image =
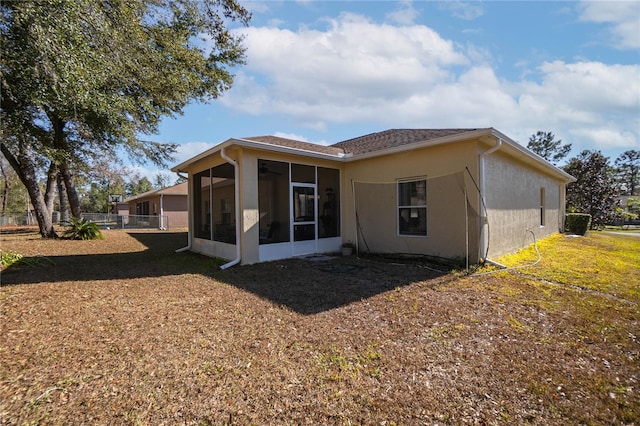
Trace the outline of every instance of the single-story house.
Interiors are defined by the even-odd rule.
[[[188,216],[188,181],[180,183],[163,189],[149,191],[123,200],[128,206],[128,213],[130,222],[132,217],[139,216],[143,217],[152,216],[158,216],[158,222],[157,224],[160,229],[177,228],[185,228],[189,225]]]
[[[371,134],[326,146],[271,136],[232,138],[172,168],[173,172],[189,174],[189,243],[184,249],[230,260],[224,267],[239,263],[248,264],[316,253],[338,252],[344,242],[353,242],[361,250],[382,253],[418,254],[463,260],[473,263],[516,250],[533,241],[532,233],[538,238],[563,230],[565,208],[565,187],[573,178],[495,129],[394,129]]]
[[[129,214],[129,204],[123,200],[123,201],[113,203],[111,209],[111,213],[117,215],[123,216]]]

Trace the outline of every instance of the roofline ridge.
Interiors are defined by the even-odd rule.
[[[365,135],[360,136],[348,139],[337,142],[328,146],[333,146],[348,142],[359,139],[363,139],[375,135],[397,131],[461,131],[468,132],[482,130],[490,130],[494,127],[454,127],[432,128],[406,128],[393,128],[370,133]]]

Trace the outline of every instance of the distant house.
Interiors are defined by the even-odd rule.
[[[327,146],[269,136],[230,139],[176,166],[171,170],[189,174],[189,250],[231,260],[224,267],[237,263],[248,264],[314,253],[336,252],[344,242],[355,242],[360,249],[380,253],[406,253],[464,259],[472,263],[513,251],[532,241],[531,232],[538,238],[563,230],[565,206],[565,184],[574,181],[572,177],[493,128],[476,129],[396,129],[375,133]]]
[[[618,198],[618,203],[621,210],[621,218],[612,224],[620,226],[631,225],[636,226],[640,225],[640,195],[625,195]]]
[[[135,223],[132,217],[140,216],[142,220],[148,220],[148,217],[158,217],[156,226],[162,229],[175,228],[184,228],[188,227],[188,182],[184,182],[173,186],[158,190],[152,190],[126,199],[122,202],[128,204],[128,213],[130,223]]]
[[[128,203],[124,201],[119,201],[121,202],[116,202],[112,204],[111,213],[117,215],[128,215],[129,213],[129,205]]]

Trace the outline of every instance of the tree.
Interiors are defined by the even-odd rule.
[[[163,189],[169,186],[170,186],[171,178],[170,174],[158,172],[154,177],[154,185],[153,185],[155,189]]]
[[[53,228],[52,215],[48,207],[53,196],[53,186],[48,181],[46,186],[47,192],[43,194],[39,184],[37,171],[38,155],[33,151],[31,143],[22,137],[16,137],[18,153],[14,156],[4,143],[0,143],[0,149],[7,160],[16,173],[26,189],[29,195],[30,202],[34,209],[36,219],[39,225],[39,229],[42,236],[46,238],[58,237]],[[47,175],[50,178],[55,167],[52,162]]]
[[[177,185],[184,182],[189,181],[187,180],[189,179],[182,175],[178,175],[174,183],[174,185]]]
[[[85,185],[86,191],[81,197],[81,204],[83,211],[90,212],[110,212],[112,204],[109,198],[110,195],[125,195],[126,178],[130,175],[130,171],[125,167],[119,167],[106,160],[97,160],[91,164],[91,167],[82,173],[82,180],[88,184]]]
[[[2,215],[4,216],[7,210],[8,202],[9,195],[11,191],[12,183],[10,177],[5,168],[4,163],[4,156],[0,160],[0,170],[2,177],[2,182],[3,186],[2,193]]]
[[[620,190],[623,195],[640,195],[640,150],[627,150],[616,159],[614,164],[616,168],[616,175]]]
[[[1,215],[20,213],[26,212],[26,208],[30,206],[28,195],[25,188],[21,183],[16,173],[9,165],[3,156],[0,156],[0,172],[2,176],[2,208]]]
[[[126,189],[127,197],[138,195],[153,190],[153,187],[151,183],[148,178],[144,177],[140,178],[139,174],[135,174],[131,179],[129,183],[126,185]]]
[[[213,100],[230,87],[233,78],[229,68],[242,63],[244,52],[239,38],[226,27],[232,22],[248,23],[251,15],[235,0],[152,0],[130,1],[108,0],[48,0],[36,2],[0,1],[2,20],[0,25],[2,128],[0,148],[27,188],[44,237],[54,236],[48,206],[51,199],[49,188],[56,188],[48,179],[44,195],[35,183],[42,174],[53,180],[58,173],[62,178],[72,214],[77,218],[82,214],[74,180],[77,169],[94,157],[116,158],[120,149],[139,162],[149,161],[163,167],[175,151],[176,145],[156,143],[138,136],[156,133],[161,117],[178,115],[189,102]],[[45,164],[37,164],[30,160],[35,157],[46,159]]]
[[[566,144],[562,145],[562,140],[555,140],[555,135],[550,132],[537,131],[536,134],[530,136],[527,148],[539,155],[546,160],[554,164],[556,164],[567,156],[571,149],[571,144]]]
[[[600,151],[591,151],[585,150],[576,157],[572,158],[564,168],[565,171],[577,179],[574,183],[568,185],[566,199],[567,207],[570,211],[590,214],[592,217],[591,224],[592,230],[605,225],[613,219],[618,202],[617,197],[618,193],[616,188],[613,169],[609,163],[609,159],[603,156]]]

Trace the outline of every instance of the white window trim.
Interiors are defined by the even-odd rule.
[[[414,208],[419,209],[425,209],[425,218],[427,217],[428,209],[428,203],[426,190],[427,180],[427,176],[420,176],[416,177],[396,179],[396,233],[398,237],[415,238],[424,238],[428,236],[428,228],[425,223],[425,233],[420,235],[412,234],[402,234],[400,231],[400,224],[399,217],[400,209]],[[417,181],[425,181],[425,205],[400,205],[400,196],[399,185],[405,183],[419,182]]]

